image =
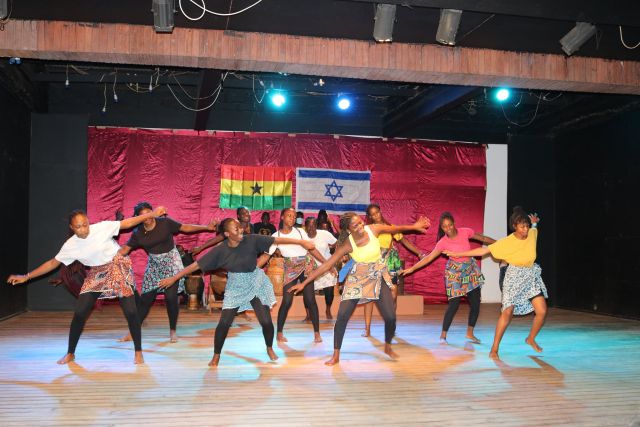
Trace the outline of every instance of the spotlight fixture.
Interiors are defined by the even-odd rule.
[[[349,109],[351,104],[350,100],[348,98],[344,97],[339,97],[337,105],[339,109],[344,111]]]
[[[442,44],[452,46],[456,45],[456,36],[459,26],[462,14],[462,10],[452,9],[441,9],[439,23],[436,36],[436,41]]]
[[[501,88],[499,89],[498,89],[495,95],[496,99],[500,102],[503,102],[510,98],[510,90],[506,88]]]
[[[8,15],[8,0],[0,0],[0,20],[5,19]]]
[[[374,25],[373,36],[374,40],[381,43],[392,42],[393,28],[395,20],[396,10],[396,4],[381,4],[376,5],[376,11],[374,19]]]
[[[172,33],[174,26],[175,0],[152,0],[152,10],[154,17],[154,28],[156,32],[163,33]]]
[[[575,27],[559,40],[563,51],[570,57],[574,52],[578,51],[583,44],[593,36],[596,34],[596,27],[592,24],[584,22],[576,22]]]
[[[281,107],[286,103],[286,99],[284,95],[280,92],[275,92],[270,98],[273,105],[277,107]]]

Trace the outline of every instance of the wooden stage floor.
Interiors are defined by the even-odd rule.
[[[113,426],[137,425],[160,426],[241,425],[480,425],[519,426],[565,425],[621,426],[638,425],[640,418],[640,322],[550,308],[549,319],[538,340],[545,352],[538,356],[524,342],[531,318],[515,319],[505,337],[499,363],[487,357],[499,306],[484,304],[476,335],[484,341],[478,346],[464,340],[467,306],[462,307],[449,334],[449,344],[438,343],[444,306],[426,306],[424,316],[399,317],[395,349],[401,358],[390,362],[383,353],[383,323],[376,317],[371,339],[361,337],[362,317],[352,319],[345,337],[341,364],[330,368],[323,364],[332,351],[332,322],[322,320],[323,343],[313,344],[311,326],[293,317],[284,330],[290,342],[274,348],[281,359],[269,363],[258,323],[239,319],[229,334],[218,369],[208,369],[217,314],[181,311],[178,343],[169,344],[165,307],[154,307],[143,332],[146,365],[133,365],[133,344],[115,342],[125,333],[126,324],[117,305],[93,313],[77,348],[76,361],[64,366],[54,362],[65,353],[71,312],[30,312],[0,322],[0,426],[78,425]]]

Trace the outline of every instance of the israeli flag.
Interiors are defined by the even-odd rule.
[[[365,213],[367,206],[370,202],[370,189],[371,171],[357,171],[326,169],[296,168],[296,210],[314,212],[324,209],[329,213],[337,214],[352,211],[358,213]]]

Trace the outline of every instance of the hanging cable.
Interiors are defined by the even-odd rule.
[[[630,46],[626,44],[623,38],[622,27],[623,26],[619,26],[619,29],[620,39],[624,47],[630,50],[632,50],[637,48],[640,46],[640,42],[639,42],[634,46]]]
[[[183,8],[182,4],[182,0],[178,1],[180,10],[185,18],[192,21],[197,21],[204,17],[205,14],[208,13],[218,16],[224,17],[237,15],[246,11],[252,8],[262,2],[264,0],[258,0],[253,4],[235,12],[225,13],[221,13],[212,11],[207,9],[206,6],[205,0],[198,0],[200,1],[192,0],[188,0],[203,12],[197,17],[192,17],[186,14]]]
[[[543,97],[538,97],[538,100],[535,111],[533,116],[527,123],[523,124],[515,122],[508,118],[505,111],[504,112],[504,108],[503,104],[500,104],[503,114],[506,120],[511,124],[521,127],[526,127],[533,123],[533,122],[537,116],[538,111],[542,98]]]

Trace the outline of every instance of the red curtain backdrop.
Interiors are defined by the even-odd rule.
[[[206,224],[212,218],[235,217],[235,210],[218,209],[221,164],[252,166],[282,166],[372,171],[371,201],[380,205],[385,218],[395,224],[412,223],[420,214],[431,218],[432,226],[426,234],[406,236],[423,251],[429,252],[435,245],[439,214],[447,209],[452,213],[458,226],[466,226],[482,233],[486,183],[485,147],[481,145],[350,137],[323,135],[305,135],[159,130],[112,128],[89,128],[87,208],[91,221],[113,220],[116,209],[122,209],[126,217],[131,216],[135,204],[140,201],[166,206],[171,217],[183,223]],[[446,302],[443,275],[445,259],[441,258],[405,280],[405,292],[423,295],[426,302]],[[192,235],[178,235],[175,240],[188,249],[203,242],[212,235],[204,233]],[[137,282],[139,286],[146,262],[145,252],[138,250],[132,254]],[[418,259],[398,244],[401,256],[409,267]],[[271,220],[277,226],[280,212],[271,212]],[[259,222],[262,211],[252,212],[253,222]],[[123,232],[118,241],[125,244],[130,234]]]

